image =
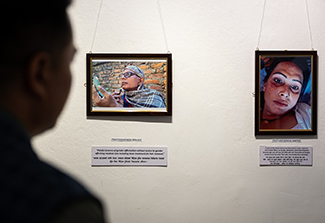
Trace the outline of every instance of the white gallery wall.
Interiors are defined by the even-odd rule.
[[[318,223],[325,221],[325,111],[325,79],[323,75],[325,68],[325,0],[307,0],[312,38],[311,42],[305,0],[266,0],[264,19],[261,30],[264,0],[158,0],[121,0],[115,1],[103,0],[99,18],[100,0],[75,0],[69,11],[74,32],[74,40],[78,51],[72,64],[73,80],[70,96],[55,128],[37,137],[33,141],[36,150],[41,157],[77,178],[103,201],[107,215],[113,223],[216,223],[250,223],[301,222]],[[166,53],[169,49],[173,58],[173,117],[114,117],[86,118],[86,52],[95,52],[120,53]],[[272,49],[309,50],[313,47],[318,51],[319,61],[318,117],[318,136],[293,136],[254,137],[254,99],[253,95],[255,82],[254,54],[257,46],[262,50]],[[137,146],[168,146],[168,167],[91,167],[91,147],[96,145]],[[259,149],[260,145],[308,145],[314,148],[313,167],[259,167]],[[142,142],[113,142],[111,138],[141,138]],[[272,143],[272,139],[301,139],[301,143]]]

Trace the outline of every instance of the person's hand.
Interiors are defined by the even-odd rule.
[[[122,92],[120,91],[116,91],[112,93],[112,95],[115,99],[117,103],[117,107],[123,107],[124,103],[124,102],[120,93]]]
[[[93,84],[92,91],[92,97],[95,106],[104,107],[120,107],[120,105],[121,104],[117,103],[116,99],[103,88],[99,85],[98,84],[98,89],[104,96],[104,98],[100,97],[94,85]]]

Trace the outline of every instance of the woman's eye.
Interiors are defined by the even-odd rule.
[[[282,84],[283,83],[282,80],[278,79],[279,78],[274,78],[274,82],[278,84]]]
[[[299,86],[293,86],[295,85],[291,86],[291,89],[295,92],[299,91],[300,90]]]

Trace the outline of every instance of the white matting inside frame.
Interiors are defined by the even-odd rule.
[[[167,147],[161,146],[144,147],[134,146],[92,146],[92,166],[167,166]]]
[[[260,146],[260,165],[262,166],[266,165],[277,166],[281,165],[290,166],[312,166],[313,148],[310,146]]]

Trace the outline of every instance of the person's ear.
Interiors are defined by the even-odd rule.
[[[265,92],[266,86],[265,88],[265,83],[263,86],[263,90],[262,88],[263,92]]]
[[[30,61],[27,68],[27,82],[30,89],[32,93],[38,97],[42,98],[46,97],[47,93],[47,86],[51,69],[51,58],[48,52],[40,52],[33,56],[33,57]]]
[[[139,86],[141,86],[143,84],[144,78],[141,77],[140,79]]]

